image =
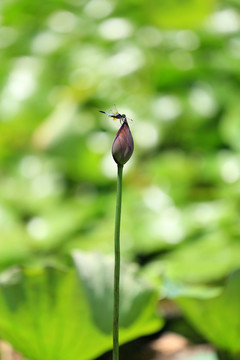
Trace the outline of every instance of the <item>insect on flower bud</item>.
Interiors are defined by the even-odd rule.
[[[121,127],[117,133],[114,139],[112,147],[112,155],[115,161],[118,165],[123,165],[129,160],[132,155],[134,148],[134,144],[131,132],[128,123],[126,119],[124,119],[124,120]]]

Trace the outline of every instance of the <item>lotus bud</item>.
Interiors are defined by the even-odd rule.
[[[112,155],[115,161],[118,165],[123,165],[129,160],[132,155],[134,148],[134,144],[132,135],[127,121],[125,117],[121,127],[117,133],[114,139],[112,147]]]

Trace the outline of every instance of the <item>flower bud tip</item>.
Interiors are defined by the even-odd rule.
[[[127,120],[125,120],[115,136],[112,147],[112,155],[115,161],[118,165],[123,165],[129,160],[132,155],[134,148],[134,144],[132,136]]]

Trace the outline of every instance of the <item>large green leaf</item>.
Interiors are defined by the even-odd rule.
[[[88,301],[95,324],[104,332],[109,335],[112,331],[113,286],[113,262],[111,257],[105,257],[99,254],[88,254],[81,252],[75,252],[74,257],[76,267]],[[134,333],[144,330],[145,334],[153,331],[159,324],[159,320],[154,315],[154,309],[156,305],[157,296],[155,291],[144,281],[135,275],[135,267],[128,266],[124,266],[121,272],[120,301],[120,337],[122,341],[126,341],[130,333],[135,337]],[[132,324],[138,324],[136,327]]]
[[[213,287],[202,285],[192,285],[175,282],[172,281],[168,279],[164,279],[161,289],[161,292],[166,298],[171,299],[175,299],[181,297],[187,297],[201,299],[207,299],[212,298],[218,296],[221,292],[221,288],[219,287]]]
[[[93,255],[81,254],[74,255],[79,278],[74,269],[58,269],[51,267],[36,269],[11,269],[2,274],[0,278],[0,336],[8,341],[27,358],[32,360],[75,359],[81,360],[94,358],[110,348],[112,344],[111,328],[112,284],[112,268],[104,257]],[[153,332],[159,329],[162,322],[156,314],[157,294],[147,285],[133,275],[132,271],[127,270],[122,280],[121,344],[139,336]]]
[[[231,351],[233,353],[240,351],[240,344],[239,340],[240,332],[240,304],[239,300],[240,296],[240,271],[236,271],[229,279],[222,293],[218,296],[214,298],[202,299],[196,298],[182,297],[177,300],[184,313],[188,318],[196,327],[210,342],[214,343],[217,347]]]
[[[183,246],[164,257],[164,261],[167,277],[178,280],[182,280],[194,282],[211,281],[218,279],[239,267],[240,261],[240,246],[239,241],[233,240],[223,233],[219,232],[208,234],[197,240]]]

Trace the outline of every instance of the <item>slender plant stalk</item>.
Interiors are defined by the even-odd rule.
[[[115,249],[115,255],[114,278],[114,296],[113,317],[113,360],[119,360],[119,294],[120,272],[120,229],[121,213],[122,191],[122,181],[123,165],[118,165],[117,188],[116,206],[115,223],[115,233],[114,237]]]

